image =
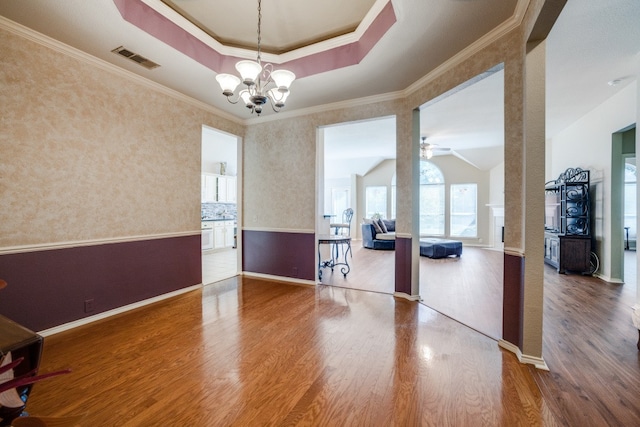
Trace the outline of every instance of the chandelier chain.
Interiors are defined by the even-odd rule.
[[[261,64],[261,0],[258,0],[258,15],[257,36],[257,41],[258,39],[257,48],[257,60],[258,64]]]
[[[292,71],[281,69],[275,70],[270,62],[262,66],[261,61],[261,27],[262,17],[261,0],[257,0],[258,21],[257,26],[257,61],[241,60],[236,63],[236,68],[241,78],[231,74],[220,73],[216,77],[228,102],[235,104],[242,100],[247,108],[260,115],[265,104],[270,103],[273,110],[277,112],[285,106],[285,102],[290,92],[289,87],[296,77]],[[235,100],[231,99],[236,89],[242,82],[246,87],[239,91]]]

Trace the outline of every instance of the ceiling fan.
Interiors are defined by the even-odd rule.
[[[452,149],[445,147],[440,147],[436,144],[426,143],[427,136],[421,136],[422,141],[420,145],[420,158],[431,159],[434,151],[449,151]]]

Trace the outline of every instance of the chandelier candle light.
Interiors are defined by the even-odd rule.
[[[245,60],[237,62],[235,67],[240,74],[241,79],[234,75],[228,74],[218,74],[216,78],[229,102],[235,105],[241,98],[245,103],[246,107],[260,115],[264,104],[270,101],[274,111],[278,113],[283,106],[290,92],[289,87],[295,79],[295,74],[287,70],[273,70],[272,64],[268,63],[262,66],[261,61],[261,0],[258,0],[258,23],[257,32],[258,36],[257,51],[257,61]],[[230,99],[241,82],[246,85],[246,89],[242,89],[235,100]]]

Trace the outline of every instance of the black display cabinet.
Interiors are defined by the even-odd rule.
[[[591,274],[591,242],[590,221],[591,210],[589,193],[590,181],[590,171],[577,168],[569,168],[556,179],[545,184],[545,245],[544,258],[545,262],[557,268],[559,273],[574,272],[584,274]]]

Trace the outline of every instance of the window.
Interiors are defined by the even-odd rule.
[[[420,235],[445,235],[445,197],[444,176],[438,167],[434,164],[423,159],[420,164]]]
[[[382,218],[386,218],[387,206],[387,186],[367,186],[365,192],[366,217],[370,218],[375,215],[378,215]]]
[[[331,188],[331,214],[336,215],[336,222],[341,222],[342,214],[350,205],[350,189],[345,187],[346,188]]]
[[[630,240],[631,239],[635,238],[637,233],[636,228],[636,166],[625,162],[625,173],[624,177],[625,181],[624,188],[624,228],[629,227],[628,232]]]
[[[392,219],[396,218],[396,173],[394,173],[394,174],[391,181],[391,216],[390,218]]]
[[[451,192],[450,197],[450,236],[473,237],[477,237],[477,184],[452,184],[450,188]]]
[[[391,188],[391,219],[397,218],[396,217],[396,186],[394,183]]]

